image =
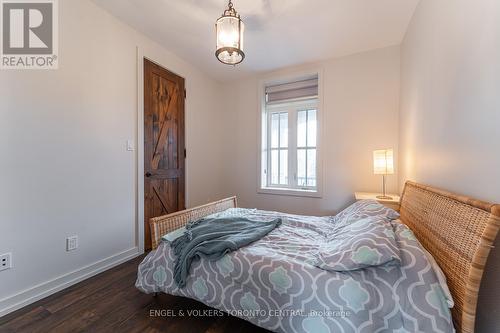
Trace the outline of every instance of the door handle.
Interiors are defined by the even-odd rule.
[[[153,175],[149,172],[148,172],[144,175],[149,178],[150,177]]]

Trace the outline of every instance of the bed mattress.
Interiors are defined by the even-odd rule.
[[[175,259],[168,242],[162,242],[157,249],[149,254],[139,266],[136,287],[146,293],[162,292],[195,299],[209,306],[247,320],[256,325],[277,332],[308,332],[312,333],[349,332],[454,332],[451,314],[436,276],[419,243],[407,227],[395,221],[391,221],[401,257],[401,265],[385,265],[344,272],[335,272],[323,270],[315,265],[319,249],[331,236],[331,231],[335,229],[336,220],[330,217],[301,216],[251,209],[234,208],[214,215],[219,216],[242,216],[257,220],[269,220],[279,217],[283,219],[282,225],[263,238],[250,245],[228,254],[218,261],[210,261],[202,258],[194,261],[185,288],[179,289],[173,279],[173,268]]]

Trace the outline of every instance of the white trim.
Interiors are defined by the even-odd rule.
[[[315,68],[305,71],[290,73],[283,75],[272,75],[268,78],[263,79],[258,82],[258,123],[257,178],[257,193],[293,196],[297,196],[322,198],[324,185],[323,168],[323,129],[326,116],[324,109],[323,68]],[[285,188],[284,189],[264,186],[262,173],[263,155],[263,133],[264,115],[266,110],[265,97],[265,86],[303,78],[309,78],[314,75],[318,75],[317,118],[318,123],[319,121],[317,143],[317,186],[316,190],[306,190]]]
[[[146,51],[137,45],[137,140],[136,144],[137,158],[137,176],[136,205],[137,209],[136,224],[136,244],[139,249],[140,253],[144,253],[144,72],[143,63],[144,59],[148,59],[149,61],[153,62],[184,79],[186,90],[188,85],[188,81],[186,77],[177,73],[168,66],[163,64],[159,59],[162,55],[156,55]],[[184,136],[185,148],[188,152],[188,138],[187,134],[188,122],[187,116],[189,99],[185,97],[184,116]],[[189,208],[188,181],[188,159],[186,156],[185,161],[184,179],[185,185],[185,206]]]
[[[89,278],[134,258],[140,255],[139,249],[135,247],[116,254],[91,264],[42,283],[13,295],[0,300],[0,317],[19,309],[66,288],[79,282]]]
[[[136,181],[137,186],[136,205],[137,209],[136,224],[136,244],[139,249],[140,253],[144,253],[144,162],[143,164],[144,158],[144,74],[143,61],[144,55],[142,49],[137,46],[137,119],[137,141],[135,146],[137,147],[136,152],[136,166],[137,170]]]
[[[292,189],[290,188],[265,187],[263,188],[259,188],[257,192],[261,194],[268,194],[277,195],[292,196],[305,197],[318,198],[322,198],[322,194],[315,190]]]

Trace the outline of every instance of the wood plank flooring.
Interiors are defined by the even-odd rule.
[[[155,297],[141,293],[134,286],[136,278],[137,267],[144,256],[141,256],[77,284],[8,315],[0,318],[0,333],[21,332],[57,332],[135,332],[220,333],[228,332],[243,333],[263,333],[268,332],[245,321],[228,315],[220,316],[179,316],[180,309],[186,314],[188,310],[208,310],[212,309],[201,303],[185,298],[162,294]],[[177,315],[172,317],[168,310]]]

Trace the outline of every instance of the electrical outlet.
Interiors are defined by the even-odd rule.
[[[8,253],[0,255],[0,271],[6,270],[11,268],[12,266],[12,257],[11,253]]]
[[[66,239],[66,251],[72,251],[77,249],[78,247],[78,236],[71,236]]]

